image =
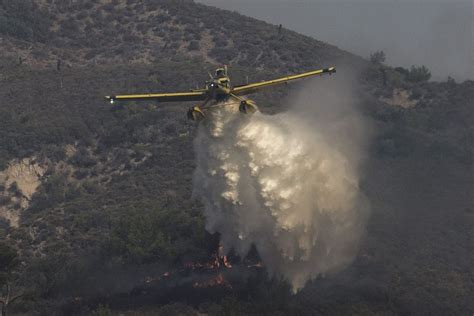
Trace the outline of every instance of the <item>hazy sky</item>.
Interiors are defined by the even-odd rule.
[[[474,79],[474,0],[411,0],[389,0],[370,1],[364,0],[202,0],[196,0],[202,3],[231,10],[275,24],[281,24],[285,27],[335,45],[367,58],[372,51],[382,50],[386,52],[388,65],[408,66],[425,64],[432,72],[434,79],[445,79],[449,74],[458,80]]]

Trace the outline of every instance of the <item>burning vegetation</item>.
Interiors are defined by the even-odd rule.
[[[252,257],[248,256],[242,260],[233,254],[233,262],[231,262],[230,256],[226,255],[223,246],[220,244],[217,251],[213,253],[207,261],[185,262],[180,269],[167,271],[157,276],[146,276],[143,281],[144,284],[150,284],[162,282],[166,282],[172,279],[190,278],[192,282],[192,287],[197,289],[202,288],[223,287],[232,290],[232,286],[230,281],[228,281],[226,277],[233,268],[237,269],[240,271],[254,269],[263,269],[264,267],[260,259],[255,256]],[[193,277],[196,281],[192,281]]]
[[[224,287],[230,289],[232,289],[232,285],[227,281],[222,273],[218,273],[217,276],[214,277],[204,282],[195,282],[193,285],[194,288],[198,288],[219,287]]]

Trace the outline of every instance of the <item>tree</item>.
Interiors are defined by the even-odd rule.
[[[0,304],[2,304],[2,316],[7,316],[7,311],[9,306],[19,299],[25,296],[24,293],[17,295],[13,295],[12,290],[12,284],[16,277],[15,269],[18,265],[18,256],[16,250],[12,247],[5,243],[0,243],[0,287],[1,291]]]
[[[376,64],[380,64],[384,62],[385,62],[386,58],[384,51],[377,51],[370,55],[370,59],[371,63]]]
[[[405,77],[407,77],[408,76],[410,71],[409,70],[402,67],[398,67],[394,68],[394,70],[401,74]]]
[[[427,67],[423,65],[419,67],[413,66],[412,65],[408,74],[407,79],[408,81],[415,82],[422,82],[427,81],[431,78],[431,74]]]

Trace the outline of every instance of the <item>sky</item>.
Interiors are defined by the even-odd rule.
[[[361,0],[195,0],[201,3],[235,11],[274,24],[281,24],[287,28],[337,46],[343,49],[367,58],[374,51],[383,50],[387,57],[386,63],[393,66],[425,65],[431,70],[434,80],[444,80],[449,76],[461,81],[468,79],[474,80],[474,0]]]

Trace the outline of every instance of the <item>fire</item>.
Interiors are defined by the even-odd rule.
[[[146,276],[144,281],[148,284],[154,282],[158,282],[162,279],[159,277]]]
[[[157,277],[151,276],[147,276],[144,278],[144,282],[147,284],[159,282],[164,278],[166,278],[172,275],[172,272],[166,271],[160,276],[155,276]]]
[[[225,267],[230,269],[231,267],[232,269],[232,266],[230,262],[227,257],[228,256],[223,256],[222,259],[222,261]]]
[[[215,277],[210,279],[204,282],[195,282],[193,285],[194,288],[207,288],[221,286],[219,287],[224,287],[230,289],[232,289],[232,285],[225,279],[222,273],[220,273]]]
[[[263,264],[262,262],[258,262],[255,264],[247,265],[247,268],[263,268]]]
[[[224,255],[214,254],[211,258],[211,260],[207,262],[203,263],[199,262],[190,262],[185,264],[184,267],[193,270],[215,270],[220,268],[223,267],[230,269],[232,268],[232,263],[231,265],[230,261],[226,255]]]
[[[143,282],[147,284],[161,282],[168,278],[173,278],[176,274],[185,273],[191,271],[198,273],[218,273],[218,274],[203,282],[194,282],[193,287],[196,288],[207,288],[219,286],[232,289],[231,284],[225,279],[224,274],[226,269],[232,269],[233,265],[228,257],[225,253],[222,245],[220,245],[217,252],[211,255],[210,259],[205,262],[188,262],[183,265],[181,269],[171,271],[167,271],[160,275],[156,276],[146,276]],[[247,259],[238,264],[238,266],[250,268],[262,268],[264,265],[260,262],[250,261]]]

